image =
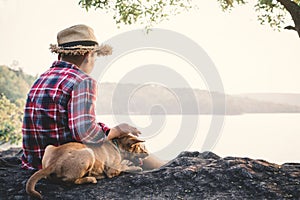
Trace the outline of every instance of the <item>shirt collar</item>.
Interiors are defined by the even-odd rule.
[[[79,69],[79,67],[71,63],[64,61],[63,61],[57,60],[59,61],[54,61],[51,67],[51,68],[55,67],[68,68],[75,69]]]

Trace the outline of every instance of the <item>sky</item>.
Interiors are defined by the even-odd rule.
[[[226,93],[233,94],[256,92],[283,92],[300,93],[299,80],[300,68],[299,63],[300,41],[296,32],[284,30],[278,32],[266,25],[260,25],[256,18],[253,5],[239,6],[229,13],[223,13],[216,1],[198,1],[198,8],[171,18],[154,27],[175,31],[191,39],[201,46],[213,61],[221,78]],[[143,25],[122,26],[118,29],[112,18],[112,14],[91,10],[87,12],[79,6],[77,0],[66,0],[62,1],[54,0],[48,1],[30,0],[26,1],[20,0],[0,0],[0,65],[9,65],[18,62],[17,67],[21,67],[24,71],[33,75],[40,74],[48,68],[56,58],[55,54],[50,53],[48,44],[55,44],[57,32],[72,25],[83,23],[93,27],[99,41],[102,42],[127,31],[143,28]],[[123,63],[131,64],[130,59],[134,65],[142,65],[147,57],[147,52],[140,52],[139,56],[128,56]],[[201,77],[197,77],[192,71],[180,69],[187,79],[194,80],[194,84],[198,85],[200,89],[206,89]],[[167,55],[157,55],[155,61],[157,65],[162,63],[166,65],[165,60],[173,61],[172,57],[165,59]],[[108,81],[116,81],[121,77],[116,73],[120,69],[110,72]],[[133,62],[134,57],[140,57],[139,63]],[[117,62],[122,65],[121,59]],[[124,74],[127,68],[123,68]]]

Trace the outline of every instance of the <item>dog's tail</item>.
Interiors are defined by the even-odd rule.
[[[38,199],[42,199],[42,195],[38,192],[35,190],[35,186],[38,181],[43,178],[45,178],[53,172],[55,168],[55,165],[53,164],[49,166],[34,173],[29,179],[26,184],[26,191],[29,195],[34,197]]]

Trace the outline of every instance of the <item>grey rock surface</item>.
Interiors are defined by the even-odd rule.
[[[200,199],[219,200],[228,199],[232,200],[237,199],[300,199],[300,163],[286,163],[282,165],[273,164],[263,160],[256,160],[248,158],[230,157],[222,158],[211,152],[183,152],[160,169],[138,173],[124,173],[117,177],[99,180],[97,184],[75,185],[71,185],[54,183],[44,179],[38,182],[36,188],[43,196],[45,200],[60,199],[70,200],[77,199],[83,200],[98,199]],[[11,156],[21,149],[14,149],[7,152],[0,152],[0,199],[7,199],[16,200],[29,199],[25,191],[25,185],[32,172],[20,169],[20,160],[18,156]]]

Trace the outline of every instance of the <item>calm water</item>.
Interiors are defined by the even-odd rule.
[[[300,163],[300,114],[245,114],[247,115],[225,116],[223,127],[213,147],[208,149],[221,156],[237,156],[261,159],[280,164],[286,162],[296,162]],[[157,116],[133,115],[128,118],[125,116],[115,116],[106,115],[102,116],[98,116],[99,120],[111,126],[124,122],[132,124],[139,128],[142,132],[142,137],[147,141],[146,145],[148,149],[162,159],[170,159],[174,157],[184,150],[199,151],[203,151],[203,143],[210,127],[212,119],[210,115],[188,116],[171,115],[167,116]],[[8,148],[10,146],[2,146],[0,149]],[[195,119],[197,119],[197,123],[195,125]]]
[[[280,164],[286,162],[300,162],[300,114],[245,114],[247,115],[225,116],[223,127],[219,134],[220,136],[216,142],[215,146],[209,150],[221,156],[237,156],[261,159]],[[188,128],[187,132],[194,129],[193,133],[185,133],[185,131],[178,132],[182,125],[183,118],[191,117],[193,121],[195,116],[178,116],[170,115],[165,118],[162,116],[144,116],[136,115],[130,116],[130,119],[120,116],[112,117],[107,115],[105,116],[98,116],[100,120],[112,126],[121,122],[125,122],[133,124],[141,129],[143,133],[142,137],[147,140],[146,145],[151,152],[155,152],[155,154],[163,159],[169,159],[177,155],[181,150],[189,150],[202,151],[203,143],[208,132],[211,122],[212,117],[207,115],[200,115],[198,119],[197,129],[193,128]],[[180,136],[180,144],[173,144],[173,141]],[[182,142],[189,145],[181,145]],[[183,133],[187,137],[182,137]]]

